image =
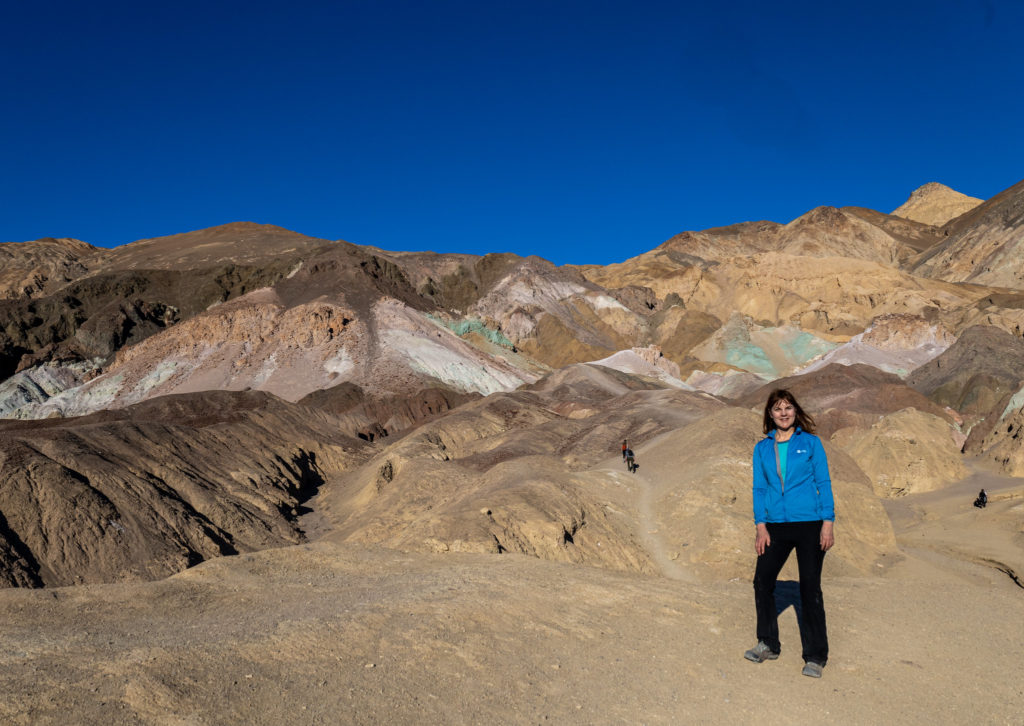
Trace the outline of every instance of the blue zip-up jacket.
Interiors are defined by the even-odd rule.
[[[789,441],[785,482],[780,481],[775,450],[774,431],[756,444],[753,453],[753,510],[755,523],[768,523],[834,520],[834,504],[826,454],[819,438],[797,427]]]

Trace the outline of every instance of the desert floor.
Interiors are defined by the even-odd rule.
[[[1024,724],[1024,586],[1013,578],[1024,577],[1024,481],[977,472],[950,489],[896,500],[888,506],[904,557],[874,577],[830,577],[826,557],[825,592],[832,656],[821,681],[802,676],[794,584],[785,575],[779,590],[783,652],[779,660],[759,665],[744,661],[742,652],[754,644],[752,590],[748,580],[696,582],[671,571],[660,577],[624,574],[509,555],[423,555],[334,544],[326,541],[210,561],[164,581],[37,590],[0,590],[0,722],[14,724],[162,724],[627,723]],[[990,492],[989,508],[978,511],[970,503],[982,485]]]

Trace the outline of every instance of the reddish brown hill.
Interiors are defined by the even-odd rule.
[[[40,297],[45,289],[52,289],[76,279],[86,273],[87,267],[83,262],[101,251],[80,240],[46,238],[29,242],[0,244],[0,299]]]
[[[243,222],[236,222],[210,228],[155,238],[141,240],[108,250],[90,267],[93,272],[117,270],[179,270],[204,269],[227,264],[246,267],[286,257],[298,259],[316,249],[337,244],[327,240],[311,237],[272,225]]]

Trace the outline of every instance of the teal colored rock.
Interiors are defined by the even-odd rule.
[[[490,342],[510,349],[514,347],[513,343],[500,332],[487,326],[481,321],[477,319],[464,319],[456,321],[446,321],[437,316],[428,314],[428,318],[438,324],[447,328],[460,337],[473,333],[480,335]]]

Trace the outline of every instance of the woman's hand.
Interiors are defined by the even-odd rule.
[[[820,546],[823,551],[828,551],[834,544],[834,535],[833,531],[834,523],[833,521],[825,520],[822,524],[820,536]]]
[[[765,550],[772,542],[765,523],[760,523],[756,525],[755,551],[759,556],[763,554]]]

